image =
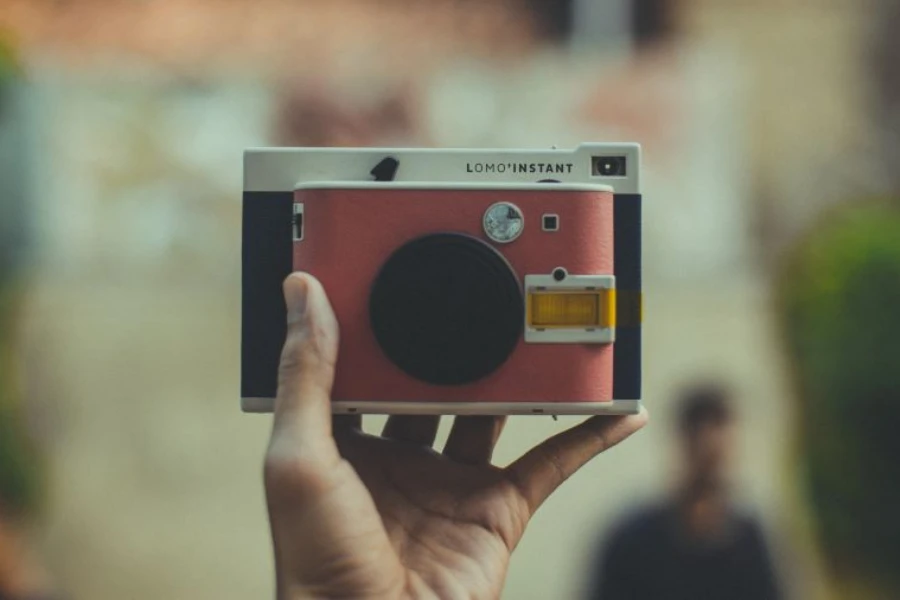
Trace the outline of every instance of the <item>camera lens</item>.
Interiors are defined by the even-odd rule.
[[[627,174],[626,163],[626,157],[622,156],[595,156],[592,160],[592,172],[594,176],[609,176],[607,177],[624,176]]]
[[[370,320],[376,340],[389,360],[408,375],[434,385],[459,385],[474,382],[492,373],[504,363],[517,345],[524,327],[524,302],[519,281],[506,259],[488,243],[467,235],[443,233],[430,235],[405,243],[388,258],[375,280],[369,299]]]

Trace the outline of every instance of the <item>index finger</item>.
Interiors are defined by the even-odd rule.
[[[625,416],[596,416],[541,443],[506,468],[507,475],[525,499],[532,513],[566,480],[594,457],[624,440],[642,428],[648,421],[648,413],[642,408],[640,414]]]

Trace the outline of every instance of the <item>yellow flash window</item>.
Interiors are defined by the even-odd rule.
[[[612,327],[615,323],[615,290],[603,289],[584,291],[538,291],[530,293],[528,299],[528,325],[535,328],[571,328]]]

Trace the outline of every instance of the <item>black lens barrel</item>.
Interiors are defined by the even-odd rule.
[[[454,233],[437,233],[407,242],[390,256],[375,279],[369,299],[370,320],[375,337],[387,357],[400,369],[419,380],[438,385],[459,385],[474,382],[496,371],[508,358],[521,338],[524,320],[524,304],[520,283],[508,262],[494,247],[472,236]]]

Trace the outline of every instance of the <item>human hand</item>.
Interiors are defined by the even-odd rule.
[[[504,469],[491,465],[491,455],[506,420],[502,417],[457,417],[442,453],[432,449],[439,423],[438,416],[390,416],[381,437],[363,434],[360,417],[331,415],[330,396],[338,350],[338,324],[320,282],[306,274],[293,274],[284,282],[288,330],[281,360],[273,429],[265,461],[265,485],[274,547],[278,598],[282,600],[306,598],[497,598],[502,590],[510,557],[534,512],[562,482],[596,455],[630,436],[646,423],[647,413],[624,417],[594,417],[541,443]]]

